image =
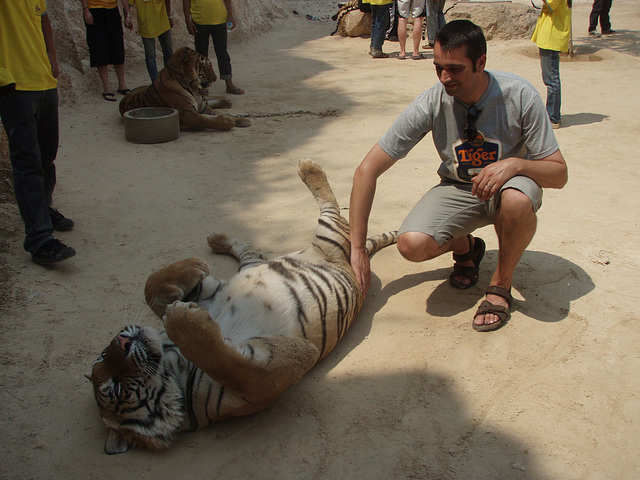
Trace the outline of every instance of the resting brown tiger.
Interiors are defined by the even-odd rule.
[[[201,91],[207,89],[217,78],[210,59],[187,47],[183,47],[174,52],[154,82],[148,86],[137,87],[123,97],[119,105],[121,115],[132,109],[144,107],[168,107],[177,109],[179,113],[179,120],[181,128],[189,128],[197,130],[209,129],[228,130],[234,127],[245,127],[250,125],[250,120],[223,114],[213,109],[216,108],[230,108],[233,104],[224,97],[211,97],[208,101]]]
[[[124,452],[131,445],[154,450],[168,447],[179,432],[198,429],[221,419],[254,413],[270,405],[336,346],[360,311],[364,298],[350,264],[349,223],[341,216],[338,203],[320,166],[306,159],[298,165],[298,173],[313,195],[320,208],[320,214],[310,247],[305,250],[268,260],[250,246],[222,235],[210,235],[207,242],[214,252],[232,255],[240,261],[239,272],[228,281],[213,278],[204,259],[191,258],[174,263],[150,275],[145,286],[145,301],[163,321],[166,333],[150,327],[126,326],[113,340],[93,365],[91,377],[96,401],[108,431],[105,452],[111,454]],[[397,232],[389,232],[369,238],[366,247],[369,255],[397,242]]]

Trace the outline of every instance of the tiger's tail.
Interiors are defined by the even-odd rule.
[[[398,231],[391,231],[389,232],[381,233],[367,238],[366,245],[366,249],[367,253],[370,258],[377,252],[382,249],[386,247],[397,243],[398,235]]]
[[[145,104],[143,96],[144,96],[147,87],[138,87],[133,90],[125,95],[121,100],[119,104],[119,110],[122,117],[126,112],[136,108],[144,107],[145,106],[150,106]]]

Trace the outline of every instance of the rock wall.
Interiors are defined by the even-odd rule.
[[[83,94],[96,91],[96,82],[100,85],[96,70],[89,67],[89,56],[85,38],[85,30],[82,13],[82,8],[79,0],[49,0],[48,11],[52,23],[60,67],[59,88],[60,104],[65,105],[76,103]],[[288,14],[280,4],[272,0],[234,0],[233,5],[237,26],[229,36],[230,43],[243,41],[269,31],[278,20],[287,18]],[[125,30],[124,34],[126,57],[126,64],[139,66],[144,69],[144,51],[137,30],[136,9],[131,9],[134,26],[133,31]],[[182,0],[173,0],[174,25],[172,32],[174,49],[184,46],[193,47],[193,39],[187,32],[184,20]]]
[[[483,28],[487,40],[496,39],[507,40],[521,38],[530,38],[540,13],[529,5],[514,3],[507,1],[502,2],[498,1],[491,2],[485,1],[460,1],[445,5],[447,21],[458,19],[467,19],[472,21]],[[371,24],[370,14],[361,13],[358,9],[345,14],[339,25],[338,33],[343,36],[356,37],[370,34]]]
[[[447,21],[458,19],[468,19],[482,27],[487,40],[498,39],[506,40],[526,38],[530,38],[532,34],[540,12],[529,5],[507,2],[471,2],[459,1],[449,7],[445,6]]]

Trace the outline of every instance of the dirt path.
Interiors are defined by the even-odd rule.
[[[640,223],[639,171],[633,154],[640,130],[636,89],[640,77],[640,1],[615,2],[611,15],[619,36],[592,40],[585,36],[589,5],[578,2],[575,11],[577,58],[561,64],[564,127],[556,132],[571,173],[566,189],[546,192],[537,234],[515,278],[516,310],[509,325],[494,334],[475,334],[469,323],[496,261],[497,243],[490,227],[480,232],[489,246],[479,285],[466,292],[455,291],[447,285],[450,257],[415,266],[402,260],[394,248],[375,256],[373,286],[362,315],[335,351],[268,411],[181,436],[173,448],[158,455],[136,450],[112,458],[101,453],[106,434],[84,374],[113,335],[130,321],[160,326],[143,301],[142,288],[147,275],[160,266],[187,256],[204,256],[222,277],[233,275],[234,262],[210,255],[204,237],[213,230],[239,237],[276,256],[305,246],[315,223],[316,205],[295,173],[297,160],[308,157],[324,165],[340,203],[347,207],[353,170],[403,108],[436,80],[430,61],[370,60],[367,39],[328,37],[334,25],[292,16],[292,24],[232,49],[236,83],[248,93],[235,99],[234,113],[282,114],[253,120],[254,126],[225,133],[185,132],[174,142],[158,145],[127,144],[116,105],[102,101],[98,91],[80,107],[62,109],[57,206],[77,222],[76,229],[59,237],[79,251],[77,257],[49,270],[32,264],[22,249],[17,216],[4,239],[11,279],[2,293],[0,365],[1,436],[0,478],[77,479],[163,478],[216,479],[590,479],[639,477],[640,368],[635,287],[640,283],[637,234]],[[427,139],[382,178],[372,216],[371,232],[396,228],[408,210],[435,180],[437,162],[431,140]],[[527,41],[489,42],[488,68],[516,72],[543,89],[535,47]],[[146,82],[144,67],[130,75],[132,85]],[[222,94],[224,86],[218,82],[210,93]],[[4,207],[5,222],[16,210]]]

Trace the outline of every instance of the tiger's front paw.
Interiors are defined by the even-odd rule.
[[[166,307],[177,300],[182,300],[199,285],[201,285],[204,280],[209,274],[209,268],[207,264],[204,260],[197,258],[189,258],[172,264],[150,275],[145,286],[145,299],[147,303],[157,315],[162,316],[165,312]]]
[[[251,126],[251,120],[245,117],[240,117],[236,116],[235,118],[234,116],[235,127],[242,128],[248,127]]]
[[[213,128],[220,130],[228,130],[232,129],[235,125],[235,121],[233,117],[226,115],[221,115],[216,118],[216,126]]]
[[[177,301],[167,307],[163,320],[167,336],[179,347],[182,354],[192,362],[197,364],[199,360],[203,360],[209,356],[212,348],[217,344],[224,341],[219,325],[212,320],[208,312],[193,302],[185,302]]]

